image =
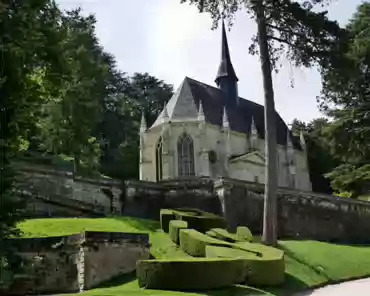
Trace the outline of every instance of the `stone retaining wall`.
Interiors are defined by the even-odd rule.
[[[149,234],[108,233],[98,232],[86,232],[78,235],[44,238],[33,238],[12,240],[15,250],[25,261],[25,268],[22,274],[17,274],[14,281],[7,291],[0,291],[0,295],[18,295],[50,293],[68,293],[79,292],[90,289],[116,276],[134,271],[136,267],[136,261],[143,259],[149,259]]]

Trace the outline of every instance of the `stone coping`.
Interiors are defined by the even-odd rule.
[[[82,246],[89,246],[98,243],[124,243],[122,242],[140,244],[149,247],[149,234],[145,233],[134,233],[112,232],[101,232],[87,231],[78,234],[50,237],[28,238],[15,238],[6,240],[5,243],[10,245],[16,252],[38,252],[47,251],[51,252],[61,250],[67,251],[68,250],[77,250]]]
[[[114,179],[92,178],[90,178],[79,176],[74,176],[73,172],[65,171],[60,171],[42,168],[39,168],[31,166],[18,163],[16,164],[19,168],[20,172],[36,173],[48,175],[61,176],[67,178],[72,179],[79,182],[100,185],[119,187],[122,185],[122,182],[118,180]]]
[[[278,187],[278,194],[280,197],[284,197],[284,195],[293,196],[298,200],[301,198],[308,199],[316,199],[319,201],[326,201],[336,205],[339,204],[344,204],[362,207],[370,209],[370,202],[349,199],[336,196],[329,195],[299,190],[296,190],[284,187]],[[263,193],[264,189],[264,184],[257,184],[253,182],[239,180],[228,178],[222,178],[215,181],[214,184],[216,190],[225,186],[235,185],[244,187],[251,190],[256,189],[262,193]]]

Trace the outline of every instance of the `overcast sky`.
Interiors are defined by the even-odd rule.
[[[56,0],[62,9],[82,8],[85,14],[95,14],[97,21],[96,31],[101,43],[107,51],[115,56],[120,70],[131,74],[135,72],[147,72],[168,83],[173,84],[176,89],[186,76],[211,85],[215,85],[214,81],[220,57],[220,46],[221,34],[220,29],[211,32],[211,21],[208,14],[199,14],[195,7],[184,4],[179,4],[181,0]],[[291,69],[287,62],[282,71],[273,76],[274,82],[276,109],[288,124],[295,118],[305,121],[321,116],[318,110],[315,97],[320,94],[321,84],[319,75],[315,69]],[[239,80],[239,96],[263,104],[263,91],[259,60],[257,56],[251,56],[247,53],[251,38],[256,29],[256,24],[241,11],[237,16],[234,26],[228,34],[229,43],[232,61]],[[333,0],[329,10],[330,18],[338,20],[344,26],[362,0]],[[294,88],[290,88],[290,77],[294,78]]]

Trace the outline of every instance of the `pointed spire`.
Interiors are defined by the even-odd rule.
[[[222,124],[224,129],[228,129],[229,127],[229,121],[227,115],[226,109],[224,106],[223,111],[223,115]]]
[[[235,71],[231,62],[230,54],[229,49],[226,33],[225,24],[223,19],[222,22],[222,41],[221,48],[222,46],[221,55],[221,60],[215,81],[217,85],[220,85],[220,78],[225,77],[233,77],[236,83],[238,80]]]
[[[145,132],[147,129],[147,124],[145,118],[144,112],[142,112],[141,121],[140,128],[140,132]]]
[[[204,121],[205,119],[205,117],[202,104],[201,100],[199,100],[199,104],[198,115],[198,121]]]

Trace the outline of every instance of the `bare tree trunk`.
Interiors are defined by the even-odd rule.
[[[276,116],[274,100],[274,95],[272,79],[272,70],[267,35],[265,14],[263,0],[256,1],[256,7],[258,31],[258,40],[260,53],[261,67],[263,78],[264,96],[265,143],[265,152],[266,156],[265,171],[265,186],[263,224],[263,235],[262,239],[265,244],[275,246],[277,243],[277,183],[276,134]]]

